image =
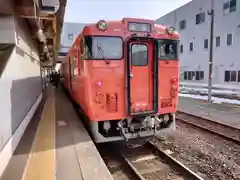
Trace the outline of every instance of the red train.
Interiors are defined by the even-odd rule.
[[[178,57],[179,41],[179,35],[173,27],[166,27],[155,24],[152,20],[125,18],[118,21],[106,21],[102,20],[95,24],[85,26],[82,32],[76,39],[63,62],[62,69],[65,81],[65,85],[71,96],[76,103],[80,105],[81,109],[88,118],[88,125],[93,138],[95,142],[102,142],[132,139],[142,137],[147,137],[164,130],[175,129],[175,114],[178,102],[179,72],[179,61]]]

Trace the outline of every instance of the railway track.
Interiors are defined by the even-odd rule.
[[[116,147],[105,147],[104,152],[105,155],[102,156],[111,173],[112,173],[115,180],[121,179],[142,180],[202,180],[202,178],[190,170],[182,164],[172,157],[163,151],[157,148],[152,142],[148,142],[143,146],[132,148],[120,147],[122,148]],[[113,161],[115,161],[115,165],[112,165],[109,160],[108,156],[106,160],[106,154],[111,153],[110,157],[111,156],[115,156]],[[121,173],[116,174],[116,170],[117,168],[120,173],[121,170]],[[112,153],[114,148],[116,150],[114,155]],[[120,166],[116,167],[116,163],[121,164]],[[106,150],[111,150],[107,153]],[[102,154],[101,151],[100,149],[100,154]]]
[[[234,127],[218,122],[208,119],[201,117],[195,116],[195,115],[179,111],[178,111],[176,115],[176,118],[177,120],[182,122],[199,128],[203,130],[217,135],[222,137],[226,139],[234,142],[238,144],[240,144],[240,129]]]

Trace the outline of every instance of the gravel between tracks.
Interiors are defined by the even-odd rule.
[[[204,127],[210,130],[221,133],[222,134],[226,135],[232,138],[240,141],[240,129],[235,128],[227,125],[226,126],[217,122],[209,120],[189,114],[182,112],[177,112],[177,118],[183,119],[183,120],[187,119],[187,123],[188,122],[200,125],[202,127]]]
[[[240,146],[232,142],[225,140],[222,138],[187,124],[177,121],[177,130],[174,134],[163,137],[164,140],[157,140],[157,145],[164,149],[169,149],[173,152],[175,152],[171,155],[184,164],[192,170],[197,173],[203,178],[207,180],[240,180]]]

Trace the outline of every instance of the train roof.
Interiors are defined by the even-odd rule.
[[[166,35],[171,39],[179,39],[179,33],[177,32],[175,32],[171,35],[167,34],[166,32],[167,26],[162,25],[160,24],[156,24],[154,20],[143,19],[135,18],[124,18],[120,20],[116,20],[106,21],[110,30],[107,30],[103,32],[99,31],[99,30],[97,27],[97,23],[92,23],[87,25],[83,28],[82,32],[78,37],[82,36],[80,35],[82,34],[86,34],[91,35],[89,34],[105,35],[110,33],[117,36],[124,36],[124,33],[114,32],[113,31],[114,28],[119,30],[123,32],[123,23],[124,25],[125,21],[130,22],[149,23],[152,24],[153,30],[155,33],[153,34],[155,38],[161,38],[162,35]]]

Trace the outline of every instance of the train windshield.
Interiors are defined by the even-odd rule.
[[[158,49],[159,47],[158,55],[160,60],[178,60],[178,44],[179,44],[177,40],[170,40],[164,39],[166,40],[158,40]]]
[[[119,37],[115,37],[97,36],[86,36],[85,39],[86,48],[88,56],[87,59],[101,60],[105,59],[114,60],[118,60],[122,59],[123,52],[122,47],[122,39]]]

